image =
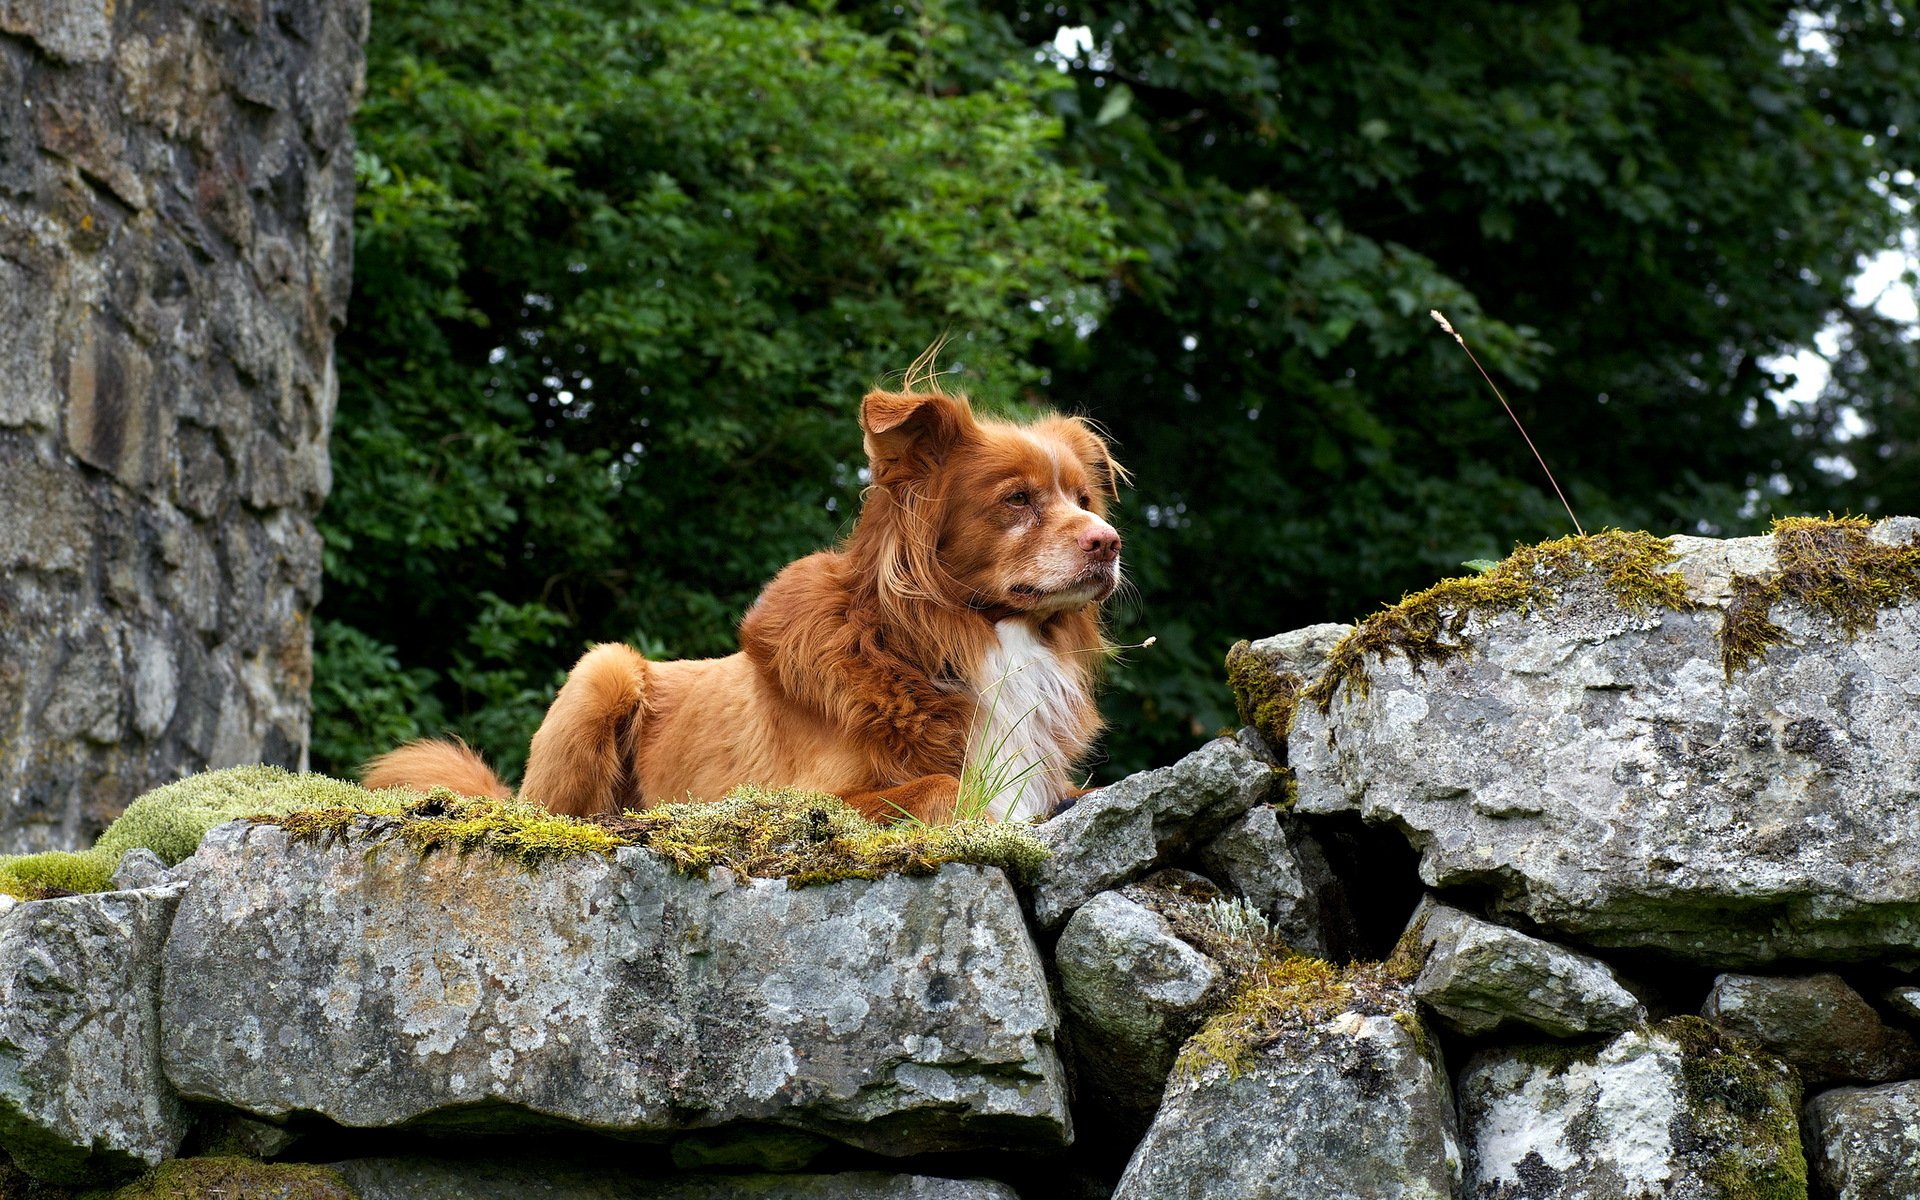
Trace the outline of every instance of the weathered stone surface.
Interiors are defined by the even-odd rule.
[[[1920,1200],[1920,1081],[1908,1081],[1870,1088],[1839,1088],[1817,1095],[1806,1105],[1804,1122],[1809,1160],[1819,1195],[1834,1200]]]
[[[365,1200],[1017,1200],[1013,1189],[996,1181],[868,1172],[827,1175],[698,1175],[652,1179],[604,1168],[582,1167],[566,1161],[405,1159],[385,1158],[352,1160],[331,1164]]]
[[[1596,945],[1642,947],[1736,968],[1789,956],[1839,961],[1913,952],[1920,944],[1920,859],[1886,849],[1920,842],[1920,604],[1886,609],[1875,626],[1850,636],[1833,621],[1783,601],[1772,612],[1789,641],[1727,677],[1717,639],[1733,573],[1765,573],[1776,565],[1772,537],[1724,541],[1677,537],[1678,570],[1704,608],[1633,615],[1591,575],[1539,610],[1467,617],[1461,634],[1469,652],[1418,672],[1402,657],[1368,658],[1365,695],[1343,687],[1324,716],[1315,703],[1301,704],[1287,748],[1302,812],[1354,810],[1404,829],[1421,856],[1421,875],[1430,887],[1469,886],[1498,892],[1497,907]],[[1920,520],[1882,521],[1872,536],[1900,544],[1920,533]]]
[[[1321,957],[1346,958],[1360,940],[1343,885],[1333,871],[1322,848],[1298,817],[1269,805],[1257,806],[1231,824],[1199,853],[1197,863],[1216,882],[1253,904],[1271,923],[1276,933],[1295,950]]]
[[[1504,1200],[1770,1200],[1806,1196],[1806,1169],[1797,1134],[1798,1085],[1789,1069],[1761,1052],[1715,1035],[1706,1024],[1690,1018],[1620,1035],[1599,1048],[1509,1047],[1484,1051],[1468,1063],[1459,1082],[1460,1119],[1467,1153],[1466,1195]]]
[[[1273,796],[1279,776],[1275,765],[1254,734],[1215,740],[1171,766],[1140,773],[1081,798],[1071,809],[1034,830],[1052,854],[1035,875],[1031,892],[1034,914],[1043,928],[1054,929],[1092,896],[1139,876],[1215,836],[1226,823]]]
[[[1882,996],[1898,1017],[1913,1022],[1920,1023],[1920,987],[1898,986],[1887,990]]]
[[[1802,977],[1762,977],[1726,973],[1716,979],[1703,1008],[1702,1017],[1755,1042],[1796,1068],[1807,1085],[1830,1083],[1883,1083],[1920,1074],[1920,1047],[1909,1033],[1888,1027],[1874,1009],[1837,974],[1826,973]]]
[[[951,866],[928,878],[893,877],[790,890],[783,881],[686,878],[641,848],[555,862],[535,873],[487,854],[428,856],[382,838],[390,825],[364,819],[351,835],[322,847],[293,845],[278,826],[223,825],[175,873],[191,883],[167,946],[162,1001],[165,1069],[184,1096],[219,1102],[270,1120],[313,1113],[349,1127],[525,1128],[564,1123],[640,1137],[749,1121],[794,1127],[890,1155],[973,1147],[1056,1147],[1070,1138],[1060,1065],[1053,1044],[1057,1017],[1014,893],[997,869]]]
[[[1219,1063],[1169,1079],[1160,1112],[1127,1166],[1113,1200],[1324,1200],[1336,1196],[1378,1200],[1451,1200],[1458,1192],[1461,1165],[1446,1071],[1411,1011],[1396,1016],[1345,1012],[1258,1052],[1250,1068],[1235,1078]]]
[[[1354,626],[1327,622],[1236,645],[1228,652],[1227,673],[1241,719],[1267,742],[1270,751],[1284,759],[1286,739],[1302,688],[1325,668],[1330,653]]]
[[[1411,989],[1444,1022],[1468,1036],[1482,1036],[1501,1026],[1526,1025],[1560,1038],[1622,1031],[1647,1021],[1647,1010],[1604,962],[1474,916],[1427,898],[1408,925],[1423,963]]]
[[[123,854],[110,879],[110,886],[117,891],[161,886],[171,881],[171,869],[150,849],[142,847],[130,850]]]
[[[162,1074],[156,1013],[161,945],[178,899],[177,887],[67,897],[14,905],[0,912],[0,1145],[31,1175],[54,1182],[75,1182],[151,1166],[173,1154],[188,1131],[189,1117]]]
[[[318,598],[320,547],[313,519],[327,491],[326,448],[336,387],[331,355],[350,279],[353,150],[347,124],[360,89],[369,0],[321,0],[274,9],[228,0],[0,0],[0,364],[0,713],[0,853],[81,846],[134,796],[200,768],[255,761],[304,766],[309,714],[310,615]]]
[[[1163,915],[1117,892],[1104,892],[1078,909],[1067,923],[1055,948],[1055,959],[1079,1068],[1078,1094],[1106,1118],[1131,1123],[1136,1134],[1157,1108],[1181,1044],[1198,1026],[1222,981],[1222,972],[1212,961],[1177,936]]]

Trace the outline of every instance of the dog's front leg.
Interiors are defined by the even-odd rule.
[[[847,803],[869,819],[884,822],[913,819],[929,824],[943,824],[952,821],[957,806],[960,783],[955,776],[943,774],[925,776],[891,788],[850,793],[842,797]]]

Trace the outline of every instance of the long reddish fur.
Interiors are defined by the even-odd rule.
[[[1032,464],[1044,453],[1069,486],[1084,489],[1100,526],[1121,474],[1100,438],[1076,418],[1054,417],[1026,427],[976,420],[964,399],[936,392],[873,393],[864,400],[861,421],[874,479],[858,520],[843,545],[792,562],[771,581],[741,622],[739,654],[712,660],[651,662],[624,644],[595,645],[576,664],[532,741],[521,796],[568,815],[606,814],[684,798],[715,799],[742,783],[789,785],[838,794],[872,818],[949,819],[980,702],[970,682],[996,641],[996,620],[1027,620],[1071,680],[1077,699],[1060,743],[1066,759],[1079,759],[1101,726],[1090,694],[1103,640],[1095,601],[1055,612],[1028,614],[981,582],[1010,576],[1004,535],[948,507],[964,502],[992,516],[990,491],[1010,460]],[[447,787],[466,794],[509,796],[507,786],[465,745],[419,740],[374,759],[364,773],[367,786]],[[1056,542],[1087,523],[1062,509],[1050,535]]]

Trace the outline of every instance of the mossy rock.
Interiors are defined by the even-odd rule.
[[[926,875],[951,862],[998,866],[1017,878],[1028,877],[1048,853],[1022,825],[979,820],[940,826],[874,824],[831,795],[792,789],[742,788],[719,802],[670,805],[598,819],[569,818],[517,800],[464,797],[441,789],[427,794],[400,789],[375,791],[317,774],[296,774],[272,766],[248,766],[203,773],[141,796],[84,852],[51,852],[0,860],[0,892],[24,900],[104,890],[124,853],[144,846],[172,866],[190,856],[210,829],[238,818],[280,825],[301,840],[325,839],[371,817],[388,821],[389,833],[421,852],[486,850],[535,868],[556,858],[609,853],[621,846],[648,846],[691,874],[723,866],[745,876],[787,879],[796,885],[895,874]]]
[[[930,875],[949,862],[996,866],[1016,877],[1028,877],[1047,852],[1021,825],[966,820],[943,826],[873,824],[835,796],[794,789],[769,789],[747,786],[716,802],[676,804],[592,819],[557,816],[540,807],[513,800],[461,797],[443,791],[393,802],[396,794],[361,792],[352,804],[255,817],[259,822],[281,825],[298,839],[321,839],[339,834],[368,816],[390,818],[390,833],[422,853],[484,849],[535,868],[552,859],[638,846],[654,851],[686,873],[703,876],[716,867],[746,877],[787,879],[793,886],[887,875]]]
[[[1873,538],[1874,521],[1864,517],[1829,518],[1783,517],[1772,524],[1776,570],[1757,576],[1736,576],[1721,629],[1722,665],[1729,678],[1787,640],[1787,632],[1771,619],[1776,605],[1790,603],[1834,621],[1850,639],[1875,626],[1884,609],[1920,599],[1920,537],[1899,545]]]
[[[1460,1075],[1458,1090],[1464,1139],[1472,1151],[1466,1189],[1475,1195],[1518,1194],[1519,1188],[1550,1185],[1554,1194],[1600,1194],[1697,1200],[1806,1200],[1809,1180],[1798,1127],[1800,1087],[1791,1069],[1757,1048],[1694,1017],[1680,1016],[1597,1042],[1492,1047],[1473,1057]],[[1486,1129],[1506,1131],[1496,1138],[1479,1136]]]
[[[1614,604],[1639,616],[1664,610],[1685,611],[1696,606],[1682,578],[1666,570],[1678,557],[1669,541],[1644,532],[1609,529],[1597,534],[1568,537],[1517,548],[1508,558],[1470,576],[1445,579],[1365,618],[1334,648],[1325,670],[1300,692],[1326,713],[1343,688],[1355,699],[1368,695],[1367,658],[1401,655],[1417,668],[1447,661],[1471,651],[1462,634],[1471,616],[1544,610],[1587,582],[1597,582]]]
[[[1596,579],[1616,604],[1637,616],[1702,607],[1679,574],[1669,569],[1679,558],[1671,540],[1644,532],[1609,529],[1597,534],[1569,537],[1518,547],[1512,555],[1469,576],[1445,579],[1367,617],[1336,647],[1324,672],[1305,684],[1278,676],[1237,645],[1229,656],[1228,673],[1243,722],[1284,740],[1299,696],[1309,698],[1325,713],[1343,688],[1356,699],[1367,695],[1367,657],[1403,656],[1417,667],[1444,662],[1472,650],[1462,635],[1469,618],[1508,612],[1545,612],[1586,579]],[[1791,603],[1834,620],[1849,638],[1873,627],[1884,609],[1920,599],[1920,537],[1902,544],[1875,538],[1870,517],[1780,517],[1771,526],[1777,569],[1756,576],[1737,576],[1724,610],[1719,638],[1723,667],[1728,676],[1755,663],[1788,635],[1771,617],[1778,604]]]

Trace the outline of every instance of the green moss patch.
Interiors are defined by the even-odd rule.
[[[24,900],[107,890],[110,876],[125,853],[138,847],[150,850],[171,867],[190,856],[210,829],[231,820],[263,813],[281,813],[353,802],[370,794],[355,785],[315,774],[296,774],[274,766],[244,766],[199,774],[139,796],[88,850],[0,858],[0,893]]]
[[[1808,1195],[1808,1173],[1799,1134],[1800,1087],[1792,1070],[1758,1048],[1697,1017],[1677,1017],[1656,1027],[1682,1047],[1682,1084],[1696,1133],[1710,1155],[1704,1174],[1725,1200],[1798,1200]]]
[[[534,869],[552,860],[588,854],[608,854],[628,841],[591,822],[556,815],[541,807],[520,801],[462,796],[441,788],[424,795],[396,790],[385,792],[360,792],[341,805],[253,816],[255,823],[277,825],[287,830],[297,842],[317,842],[341,835],[366,816],[391,818],[393,835],[422,855],[444,850],[463,853],[482,849]]]
[[[1241,640],[1230,649],[1226,661],[1229,685],[1233,693],[1240,722],[1257,730],[1271,747],[1283,747],[1291,729],[1300,694],[1307,682],[1298,673],[1282,669],[1272,656],[1256,652],[1249,641]]]
[[[1873,520],[1863,517],[1828,518],[1790,517],[1772,523],[1777,569],[1762,576],[1736,576],[1721,629],[1722,664],[1728,678],[1762,658],[1769,649],[1788,640],[1786,632],[1771,619],[1775,606],[1785,601],[1832,620],[1849,639],[1876,625],[1882,610],[1920,598],[1920,537],[1897,546],[1872,539]]]
[[[1046,850],[1020,826],[976,821],[937,826],[873,824],[834,796],[797,790],[744,787],[719,802],[676,804],[595,819],[563,817],[520,801],[464,797],[440,790],[428,795],[361,792],[353,804],[255,818],[309,841],[336,837],[366,815],[391,818],[392,835],[420,852],[488,850],[534,869],[549,860],[586,854],[609,854],[621,846],[641,846],[660,854],[686,873],[700,875],[721,866],[744,876],[786,879],[796,885],[896,874],[925,875],[952,861],[996,866],[1024,879],[1045,858]]]
[[[950,862],[995,866],[1022,880],[1031,876],[1048,853],[1020,824],[965,819],[948,825],[901,824],[882,826],[867,820],[834,796],[789,789],[743,787],[719,802],[666,805],[610,820],[606,824],[694,874],[720,865],[747,876],[787,879],[796,885],[894,874],[925,875]]]
[[[554,859],[610,852],[626,845],[649,847],[691,874],[721,865],[747,876],[785,878],[799,885],[840,879],[931,873],[950,861],[997,866],[1024,880],[1046,856],[1046,849],[1019,825],[967,820],[944,826],[874,825],[832,795],[745,787],[719,803],[679,804],[590,821],[562,816],[523,802],[393,789],[376,792],[339,780],[259,765],[205,773],[141,796],[87,851],[47,853],[0,859],[0,893],[26,900],[105,890],[124,852],[147,847],[172,866],[190,856],[210,829],[239,817],[283,827],[299,840],[317,841],[338,835],[367,816],[389,818],[391,835],[421,853],[485,850],[534,869]]]
[[[1283,1040],[1288,1034],[1308,1031],[1345,1012],[1413,1019],[1404,986],[1379,963],[1361,962],[1338,966],[1308,955],[1290,954],[1265,959],[1236,983],[1220,1011],[1209,1018],[1181,1049],[1175,1071],[1191,1076],[1219,1063],[1234,1078],[1246,1071],[1260,1050]]]
[[[1696,607],[1681,577],[1664,569],[1678,559],[1669,542],[1649,534],[1609,529],[1597,534],[1564,538],[1520,548],[1492,568],[1471,576],[1444,580],[1364,619],[1331,652],[1326,670],[1301,693],[1326,712],[1343,686],[1351,697],[1365,698],[1368,688],[1366,665],[1369,657],[1403,656],[1417,668],[1449,660],[1469,651],[1461,633],[1471,616],[1530,611],[1555,602],[1573,585],[1594,578],[1621,607],[1636,614]]]

